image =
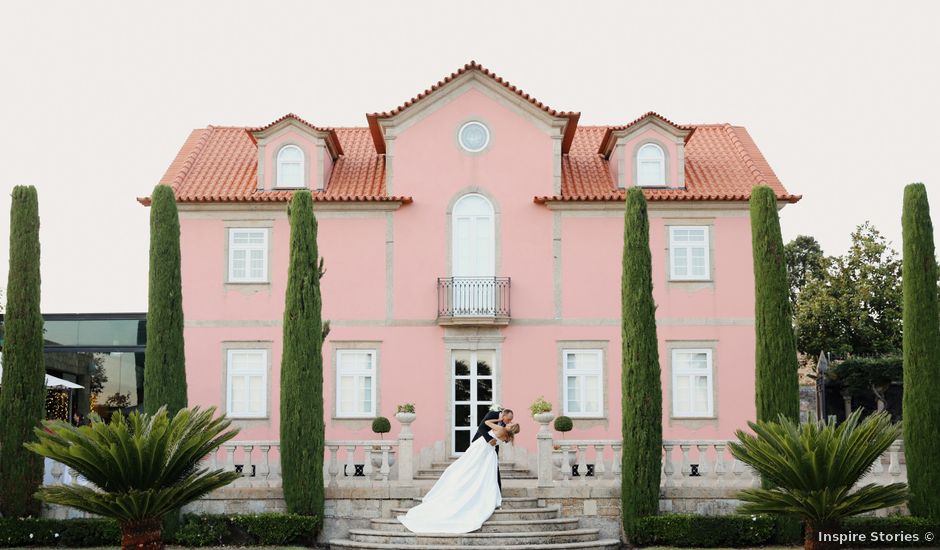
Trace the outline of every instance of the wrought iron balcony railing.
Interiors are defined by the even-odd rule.
[[[492,323],[507,323],[510,316],[510,277],[452,277],[450,278],[438,278],[438,319],[443,323],[457,323],[464,324],[477,322]]]

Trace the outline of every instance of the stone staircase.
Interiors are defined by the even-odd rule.
[[[502,463],[499,464],[501,479],[537,479],[537,476],[527,468],[516,464]],[[443,472],[454,460],[444,462],[432,462],[429,468],[422,468],[417,470],[414,477],[415,480],[436,480],[441,476]]]
[[[502,504],[478,531],[464,534],[412,534],[396,519],[397,515],[407,513],[408,507],[391,509],[392,518],[372,519],[369,529],[350,529],[347,539],[330,541],[331,550],[363,549],[437,550],[466,550],[484,548],[499,550],[565,550],[584,549],[613,550],[621,547],[619,539],[600,539],[599,529],[582,529],[578,518],[562,518],[560,507],[540,505],[537,497],[523,496],[504,496]],[[504,487],[504,495],[525,494]],[[412,505],[416,505],[420,499],[414,499]]]

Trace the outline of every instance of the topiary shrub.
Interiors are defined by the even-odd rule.
[[[384,440],[384,434],[390,432],[391,426],[389,419],[385,417],[380,416],[373,419],[372,423],[371,428],[373,432],[381,435]]]
[[[692,514],[664,514],[655,516],[646,516],[638,518],[636,531],[630,542],[636,546],[664,546],[708,548],[715,547],[751,547],[760,546],[771,541],[775,530],[775,522],[773,516],[761,515],[742,515],[704,516]]]
[[[553,423],[553,426],[555,430],[563,434],[572,430],[573,428],[573,422],[571,418],[563,415],[556,418]]]

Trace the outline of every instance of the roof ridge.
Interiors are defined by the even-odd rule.
[[[727,134],[728,134],[735,149],[741,159],[756,178],[759,185],[769,186],[767,179],[744,147],[732,124],[726,123],[722,126]]]
[[[181,184],[200,155],[209,139],[209,137],[216,127],[211,124],[205,128],[196,144],[187,156],[176,176],[173,179],[171,185],[175,187]]]

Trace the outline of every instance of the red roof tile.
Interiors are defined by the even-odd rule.
[[[210,126],[204,129],[194,130],[159,183],[172,185],[178,202],[285,202],[290,200],[292,191],[258,191],[257,186],[257,147],[247,128]],[[313,194],[314,201],[392,201],[411,202],[411,198],[402,196],[386,196],[384,177],[384,156],[376,154],[367,128],[337,128],[335,131],[345,153],[337,159],[325,191]],[[149,204],[149,198],[140,198],[142,204]]]
[[[686,145],[685,156],[685,189],[646,189],[646,199],[660,201],[701,200],[745,201],[749,199],[751,189],[757,185],[768,185],[777,192],[778,201],[797,202],[802,196],[789,194],[774,173],[744,127],[725,124],[697,125],[687,127],[694,130]],[[541,203],[552,201],[603,201],[624,200],[625,192],[617,188],[609,169],[608,162],[597,152],[601,142],[609,130],[607,126],[583,126],[578,129],[570,153],[562,159],[562,183],[560,196],[536,196],[535,201]]]
[[[551,116],[569,118],[569,123],[563,141],[563,151],[567,152],[574,135],[580,113],[568,111],[559,111],[549,107],[517,87],[475,61],[470,62],[401,105],[389,111],[367,114],[367,120],[377,152],[384,153],[385,149],[384,141],[377,120],[392,117],[402,112],[469,71],[477,71],[489,77],[523,99]]]
[[[319,127],[312,124],[297,115],[293,113],[289,113],[266,125],[259,127],[246,129],[255,141],[255,134],[262,133],[288,119],[293,119],[314,132],[321,132],[326,134],[326,139],[331,150],[335,156],[344,154],[342,148],[338,140],[336,133],[333,128]]]
[[[193,131],[160,181],[173,187],[179,202],[285,202],[290,199],[291,191],[258,191],[257,186],[257,147],[247,128],[211,126]],[[685,159],[686,189],[646,189],[647,200],[666,201],[695,200],[747,201],[755,185],[768,185],[776,191],[779,200],[796,203],[801,197],[788,193],[743,127],[720,124],[693,126],[694,131],[686,146]],[[385,156],[375,152],[369,128],[336,128],[335,132],[344,152],[336,161],[326,191],[313,194],[316,201],[394,201],[411,202],[411,197],[385,195]],[[598,153],[600,143],[610,128],[606,126],[581,126],[575,133],[569,153],[562,156],[562,182],[560,195],[535,197],[535,202],[566,201],[612,201],[624,199],[624,190],[618,190],[610,173],[607,160]],[[143,198],[141,202],[148,205],[149,199]]]

